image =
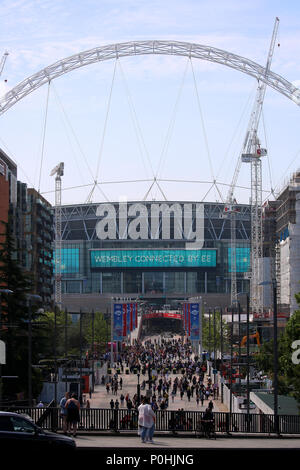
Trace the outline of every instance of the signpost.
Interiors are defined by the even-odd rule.
[[[5,341],[0,340],[0,365],[5,365],[6,363],[6,346],[4,342]]]

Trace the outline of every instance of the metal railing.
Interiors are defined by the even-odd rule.
[[[80,411],[80,422],[78,426],[78,431],[133,431],[138,429],[138,413],[134,408],[133,410],[121,409],[115,410],[94,408],[90,409],[82,408]],[[271,434],[275,433],[274,415],[258,414],[249,414],[249,420],[247,414],[241,413],[214,412],[215,430],[218,433]],[[172,433],[186,432],[191,433],[195,433],[203,416],[204,412],[198,411],[184,411],[158,410],[156,413],[156,422],[155,427],[156,431],[168,431]],[[60,417],[60,408],[54,407],[40,408],[18,407],[1,408],[4,411],[11,411],[27,415],[38,425],[44,429],[62,431],[62,421]],[[279,434],[300,434],[300,415],[279,415]]]

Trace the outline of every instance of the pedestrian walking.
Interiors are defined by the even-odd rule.
[[[59,404],[60,408],[60,416],[62,420],[62,426],[64,434],[66,435],[67,433],[68,428],[67,423],[67,413],[66,402],[68,401],[69,397],[69,392],[66,392],[64,396],[65,397],[62,397]]]
[[[115,400],[111,399],[110,404],[111,409],[114,409],[114,401]]]
[[[69,430],[70,433],[73,432],[73,437],[77,437],[77,428],[78,424],[80,421],[80,416],[79,412],[80,408],[80,404],[77,398],[76,394],[72,394],[70,398],[67,401],[65,406],[67,409],[67,423]]]
[[[153,443],[153,439],[155,423],[155,414],[151,407],[149,403],[149,399],[145,397],[142,403],[138,408],[139,416],[138,421],[140,430],[141,440],[144,444],[148,439],[150,443]]]

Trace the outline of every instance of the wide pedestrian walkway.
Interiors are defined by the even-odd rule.
[[[126,402],[124,399],[123,406],[120,399],[122,393],[125,397],[128,392],[130,399],[137,393],[138,378],[137,374],[131,373],[127,375],[124,368],[124,373],[118,375],[119,379],[122,378],[123,382],[122,389],[119,387],[116,395],[112,392],[111,387],[109,393],[108,393],[105,385],[96,385],[91,397],[89,400],[91,408],[110,408],[110,404],[111,398],[115,403],[116,399],[119,401],[119,409],[126,409]],[[202,407],[201,401],[197,404],[195,395],[188,400],[186,393],[181,400],[179,391],[178,390],[173,402],[171,395],[171,388],[169,391],[169,401],[168,410],[177,410],[182,408],[186,411],[205,411],[208,405],[209,400],[204,400]],[[214,411],[217,412],[228,411],[225,405],[221,403],[220,399],[212,399],[214,406]],[[176,376],[180,378],[182,374],[175,374],[171,373],[167,376],[172,379],[172,384]],[[148,380],[147,372],[146,375],[140,374],[140,385],[144,380]],[[146,391],[148,387],[147,383],[145,390],[141,390],[141,395],[146,395]],[[116,374],[117,370],[113,368],[111,376]],[[204,383],[207,384],[207,376],[205,376]]]

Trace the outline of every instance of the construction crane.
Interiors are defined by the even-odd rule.
[[[4,70],[5,63],[9,54],[7,51],[3,54],[0,64],[0,77],[2,76],[3,68]]]
[[[250,287],[250,298],[252,311],[262,311],[262,307],[259,292],[260,271],[259,260],[262,256],[262,184],[261,157],[267,154],[266,149],[261,149],[257,133],[265,94],[266,86],[265,80],[270,70],[280,18],[276,17],[266,65],[264,72],[259,81],[254,104],[251,114],[242,150],[237,163],[232,181],[228,193],[224,209],[223,217],[230,216],[231,232],[231,306],[235,305],[237,301],[236,255],[236,218],[238,210],[234,196],[235,189],[242,162],[251,163],[251,264]]]
[[[62,258],[61,254],[62,244],[61,217],[61,178],[64,173],[64,164],[65,163],[61,162],[51,171],[50,176],[54,176],[56,173],[55,184],[55,294],[54,298],[55,300],[55,304],[61,309],[62,304],[61,293],[61,264]]]
[[[249,336],[249,340],[254,339],[256,340],[256,344],[259,346],[261,346],[260,337],[259,333],[257,330],[256,333]],[[247,342],[247,335],[245,335],[242,339],[240,345],[242,347],[244,347]]]

